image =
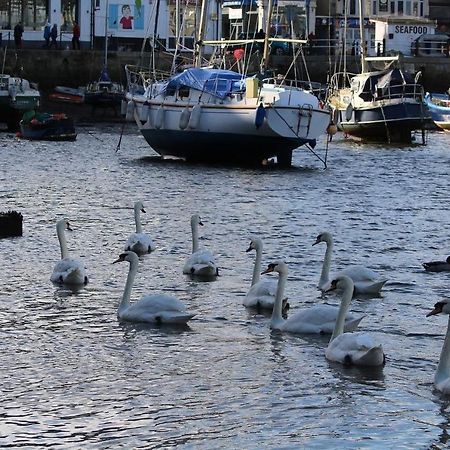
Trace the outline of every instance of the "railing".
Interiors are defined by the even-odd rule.
[[[125,70],[127,81],[127,88],[130,93],[135,94],[144,93],[146,89],[150,86],[156,81],[160,81],[165,79],[169,76],[169,72],[159,71],[160,70],[150,71],[149,69],[138,66],[132,65],[126,65]]]

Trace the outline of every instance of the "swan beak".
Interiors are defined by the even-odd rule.
[[[66,229],[69,231],[73,231],[73,230],[70,225],[70,223],[67,223]]]
[[[325,289],[324,292],[329,292],[337,289],[337,280],[333,280],[328,288]]]
[[[443,308],[443,304],[439,302],[437,303],[436,303],[433,310],[426,314],[426,317],[431,317],[429,316],[436,315],[442,313]]]
[[[321,241],[318,239],[311,245],[314,246],[320,243]]]
[[[274,266],[273,268],[270,264],[269,267],[267,269],[262,272],[261,271],[261,275],[269,273],[274,272]]]
[[[141,208],[141,212],[144,213],[146,213],[146,210],[143,208]]]
[[[198,224],[201,226],[204,226],[203,222],[201,221],[200,220]]]
[[[125,259],[127,255],[126,252],[125,254],[121,254],[117,260],[113,261],[112,265],[113,264],[120,262],[125,261]]]
[[[252,249],[251,244],[246,251],[246,252],[250,252]]]

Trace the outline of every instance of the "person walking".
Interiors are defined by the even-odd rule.
[[[18,22],[14,28],[14,37],[15,45],[16,49],[21,49],[22,47],[22,37],[24,30],[24,29],[21,22]]]
[[[57,24],[54,24],[52,28],[51,29],[50,35],[51,39],[50,48],[51,48],[54,46],[56,50],[58,48],[57,44],[57,40],[58,32]]]
[[[51,26],[49,22],[47,22],[44,28],[44,36],[45,42],[44,46],[45,48],[49,48],[50,44],[51,28]]]
[[[72,47],[73,50],[80,50],[80,27],[77,22],[74,22],[73,28]]]

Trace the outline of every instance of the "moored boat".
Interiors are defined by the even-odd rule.
[[[20,122],[20,132],[18,133],[18,137],[30,140],[66,141],[72,141],[76,140],[77,134],[75,128],[73,119],[62,113],[55,114],[43,113],[37,113],[33,111],[24,114],[23,118]]]
[[[49,100],[57,102],[73,104],[80,104],[84,103],[84,89],[78,88],[73,88],[62,86],[56,86],[52,92],[48,96]]]
[[[433,121],[436,125],[436,126],[445,131],[450,132],[450,93],[427,93],[425,96],[425,101]]]
[[[127,119],[134,117],[136,124],[149,145],[161,156],[173,156],[192,161],[213,162],[237,164],[266,164],[274,156],[280,166],[291,166],[293,149],[306,145],[312,150],[316,143],[316,139],[325,134],[330,121],[330,112],[311,92],[303,88],[296,80],[288,81],[284,75],[273,76],[269,68],[270,46],[272,42],[279,42],[280,38],[269,38],[274,1],[268,0],[264,38],[223,41],[208,41],[204,39],[208,2],[204,0],[202,4],[193,66],[160,81],[156,77],[154,73],[133,70],[130,65],[126,67],[128,85],[127,100]],[[252,42],[263,48],[259,74],[248,75],[248,67],[239,66],[239,73],[226,69],[226,58],[218,58],[213,69],[202,57],[204,46],[240,45],[245,55],[244,47]],[[298,47],[308,41],[298,39],[280,39]],[[295,54],[294,61],[301,53],[300,47]],[[326,161],[314,154],[326,165]]]
[[[411,143],[413,130],[423,130],[430,118],[423,100],[423,89],[421,85],[415,82],[413,78],[398,68],[380,71],[367,71],[356,75],[346,74],[349,79],[349,87],[340,87],[339,79],[345,76],[341,73],[336,74],[331,78],[328,102],[333,112],[333,119],[339,129],[349,135],[354,136],[366,141],[371,141],[393,143]]]
[[[120,83],[112,81],[105,67],[101,73],[100,77],[98,81],[94,81],[88,84],[84,93],[84,103],[90,105],[94,108],[113,108],[116,112],[116,108],[120,108],[122,100],[124,99],[124,86]]]
[[[19,123],[22,117],[25,112],[39,107],[41,98],[39,91],[31,86],[29,81],[20,77],[13,77],[9,75],[3,74],[0,77],[0,122],[6,123],[9,130],[14,130],[18,129]]]
[[[173,156],[193,161],[241,163],[261,163],[274,156],[280,164],[291,165],[292,150],[306,144],[315,145],[316,139],[325,134],[330,121],[329,109],[323,108],[316,96],[294,85],[288,85],[285,79],[248,77],[232,71],[222,69],[190,68],[158,84],[144,80],[145,90],[143,94],[128,93],[129,107],[128,116],[133,115],[142,134],[150,146],[162,156]]]

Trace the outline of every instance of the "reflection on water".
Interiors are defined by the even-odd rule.
[[[446,257],[450,244],[448,228],[448,171],[450,156],[447,134],[430,134],[429,145],[398,148],[359,145],[336,136],[331,143],[327,171],[307,152],[297,151],[292,170],[233,168],[162,161],[152,155],[141,137],[130,130],[123,138],[120,151],[116,153],[118,134],[114,128],[82,129],[75,143],[32,143],[1,135],[0,170],[1,210],[16,209],[24,215],[24,237],[0,240],[2,257],[0,315],[2,397],[0,447],[5,448],[171,448],[444,448],[448,447],[449,401],[433,389],[433,379],[448,322],[442,316],[425,320],[425,314],[438,299],[448,296],[448,273],[424,273],[421,262]],[[316,289],[325,249],[311,246],[320,231],[331,231],[335,240],[332,268],[334,272],[350,264],[364,264],[390,279],[378,298],[355,297],[350,311],[365,315],[360,327],[382,341],[388,360],[381,370],[349,368],[329,363],[323,356],[330,336],[295,336],[269,330],[270,314],[244,309],[242,302],[251,282],[254,257],[245,253],[250,236],[259,235],[264,241],[263,265],[281,258],[290,266],[286,292],[290,305],[288,315],[318,303],[339,304],[339,295],[323,295]],[[196,315],[186,327],[176,328],[118,322],[116,313],[126,280],[124,269],[113,265],[133,227],[133,203],[142,198],[148,209],[141,217],[144,231],[152,236],[158,250],[140,259],[139,271],[131,296],[132,301],[148,293],[166,292],[177,296]],[[75,229],[68,237],[69,252],[84,261],[91,283],[78,290],[55,286],[48,280],[60,253],[54,223],[67,216]],[[213,282],[199,282],[182,275],[182,265],[191,251],[190,215],[199,211],[205,224],[200,230],[201,242],[217,256],[220,276]]]

